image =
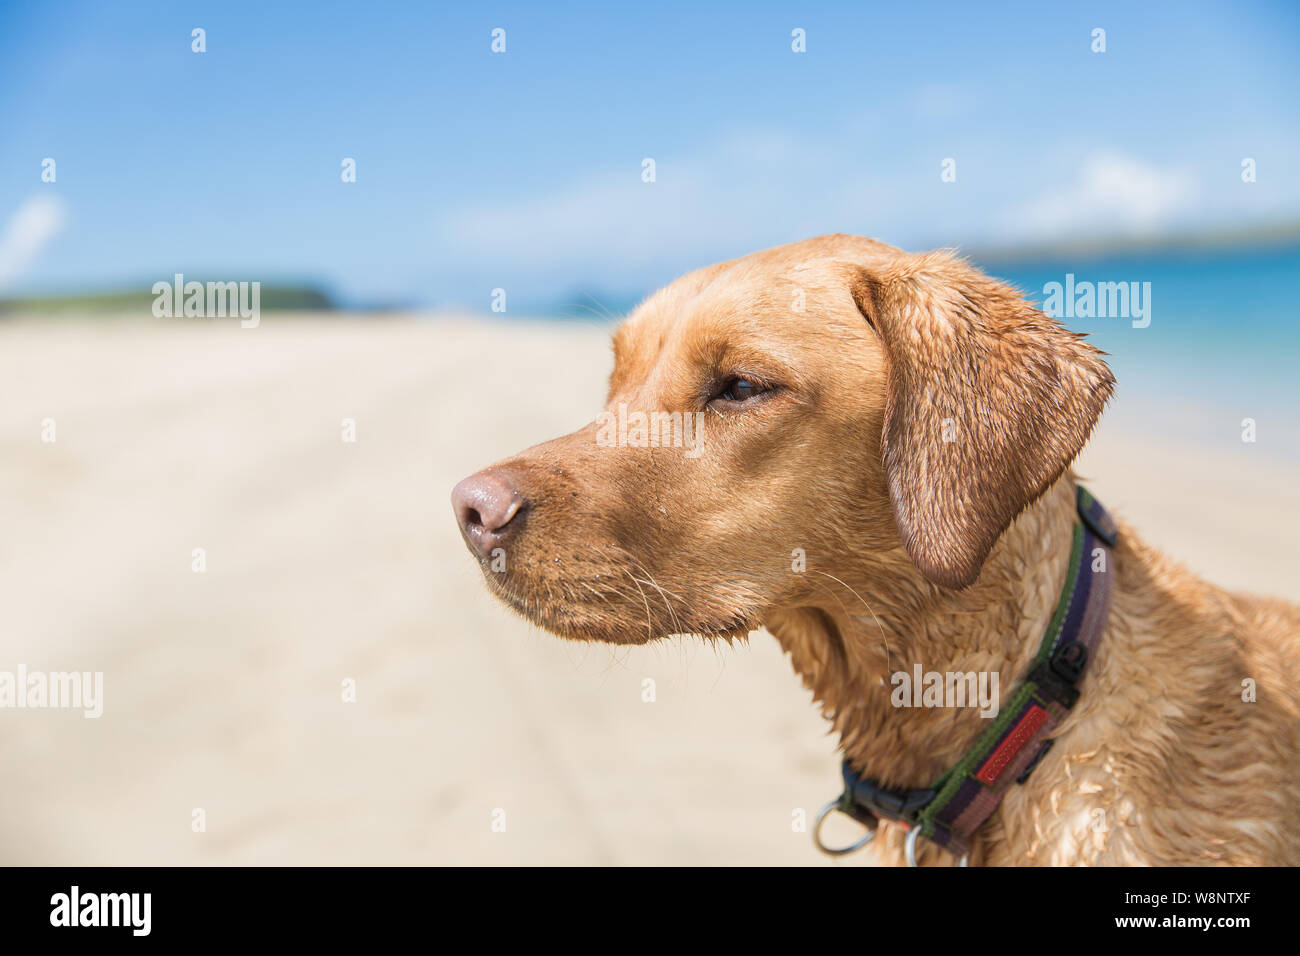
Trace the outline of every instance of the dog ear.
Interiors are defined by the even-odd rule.
[[[1029,304],[1018,292],[946,253],[930,253],[886,269],[855,271],[851,285],[855,301],[882,341],[888,364],[887,398],[882,440],[883,461],[897,527],[913,563],[933,582],[953,589],[973,583],[996,540],[1013,520],[1062,474],[1081,450],[1114,388],[1114,379],[1100,351]]]

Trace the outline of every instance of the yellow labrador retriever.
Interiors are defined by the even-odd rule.
[[[860,820],[881,862],[936,864],[1300,864],[1300,608],[1226,593],[1164,558],[1078,487],[1070,468],[1113,390],[1113,379],[1100,352],[1029,304],[1017,292],[946,253],[912,255],[868,238],[834,234],[768,250],[691,273],[644,301],[617,331],[606,411],[589,427],[530,449],[464,480],[452,492],[458,522],[494,593],[531,620],[564,638],[639,644],[679,633],[732,640],[764,626],[777,638],[841,737],[845,788],[833,807]]]

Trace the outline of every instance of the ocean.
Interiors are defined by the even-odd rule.
[[[1254,423],[1255,442],[1266,456],[1300,462],[1300,309],[1292,297],[1300,280],[1300,242],[1283,245],[1228,247],[1034,260],[975,263],[1016,286],[1037,303],[1049,304],[1056,287],[1099,288],[1101,283],[1125,283],[1142,294],[1143,317],[1058,315],[1066,326],[1089,335],[1089,341],[1106,352],[1118,385],[1110,416],[1211,448],[1242,443],[1248,420]]]

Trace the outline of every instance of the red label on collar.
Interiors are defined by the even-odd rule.
[[[975,775],[977,779],[991,787],[1014,758],[1018,754],[1049,718],[1049,713],[1035,703],[1014,726],[998,748],[990,755]]]

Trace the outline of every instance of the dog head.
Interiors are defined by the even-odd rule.
[[[1013,518],[1058,478],[1083,446],[1114,386],[1100,352],[1034,308],[1015,291],[946,253],[912,255],[860,236],[827,236],[772,249],[691,273],[649,298],[617,329],[606,411],[584,429],[522,452],[459,483],[451,496],[461,531],[496,594],[534,622],[564,637],[636,644],[670,634],[735,635],[755,630],[773,610],[818,603],[817,589],[801,562],[844,568],[868,555],[897,552],[934,586],[960,589],[975,581],[991,549]]]

